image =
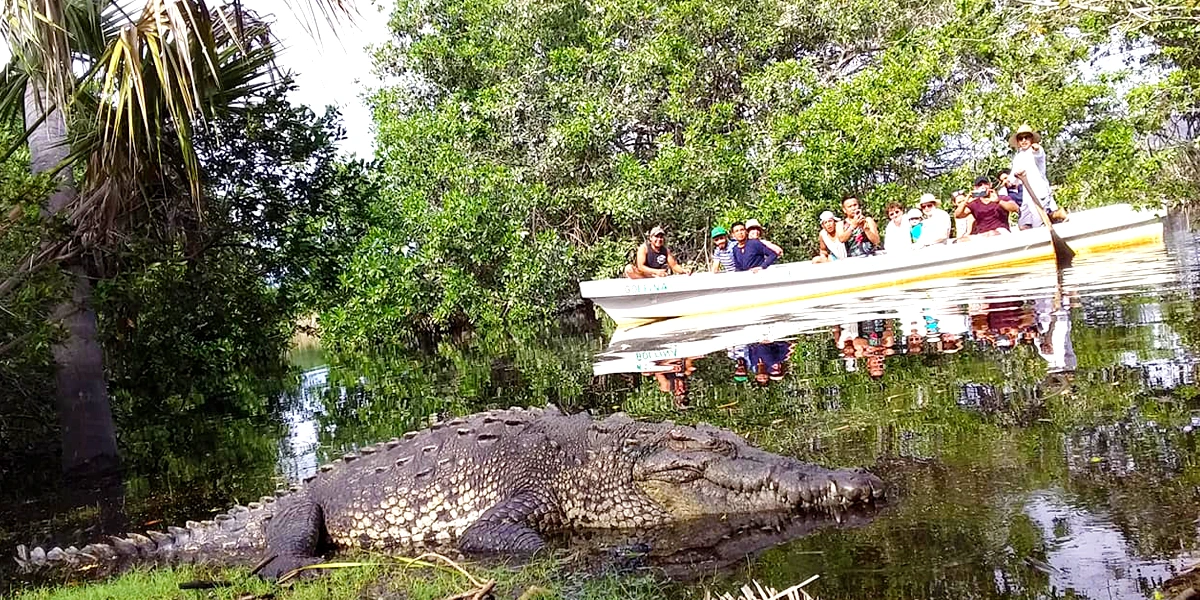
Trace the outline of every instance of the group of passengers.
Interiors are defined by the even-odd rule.
[[[812,261],[817,263],[873,255],[880,251],[894,253],[1009,233],[1011,216],[1015,214],[1018,229],[1040,227],[1048,220],[1062,220],[1063,212],[1056,207],[1045,172],[1045,156],[1038,133],[1025,123],[1015,131],[1009,141],[1015,152],[1010,169],[1000,170],[995,179],[985,176],[977,178],[972,189],[951,193],[952,213],[942,209],[938,198],[932,193],[922,194],[915,208],[908,210],[895,201],[886,206],[887,221],[882,235],[875,219],[865,214],[858,198],[852,195],[845,196],[840,203],[843,215],[840,219],[830,210],[819,215],[818,252]],[[719,226],[712,228],[711,236],[714,246],[710,271],[758,271],[770,266],[784,254],[782,248],[766,240],[763,227],[755,218],[732,224],[729,230]],[[639,247],[636,259],[623,271],[628,278],[659,277],[690,272],[678,264],[665,243],[665,232],[661,226],[650,230],[648,241]]]
[[[937,197],[930,193],[922,194],[915,208],[907,210],[899,203],[893,202],[886,206],[887,222],[882,238],[873,219],[863,216],[856,197],[848,196],[841,203],[845,217],[839,221],[830,210],[820,215],[819,252],[812,262],[825,262],[849,257],[873,255],[879,248],[891,253],[968,240],[972,237],[988,237],[1010,233],[1011,215],[1016,214],[1016,226],[1021,230],[1043,226],[1046,220],[1061,220],[1065,215],[1055,204],[1045,173],[1045,153],[1040,144],[1040,136],[1027,125],[1023,125],[1010,137],[1010,143],[1016,150],[1011,167],[998,172],[995,181],[986,176],[977,177],[971,190],[958,190],[952,193],[953,213],[943,210]]]
[[[750,219],[745,222],[734,223],[728,230],[720,226],[714,227],[711,232],[714,247],[711,271],[715,273],[721,271],[757,271],[770,267],[783,253],[782,247],[763,239],[763,226],[755,219]],[[625,276],[632,279],[666,276],[672,274],[685,274],[690,272],[678,264],[677,260],[666,245],[664,228],[656,226],[649,232],[648,241],[639,246],[635,260],[624,268]]]

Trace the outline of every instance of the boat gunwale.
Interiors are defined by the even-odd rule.
[[[894,271],[916,271],[966,261],[979,260],[1010,253],[1025,252],[1045,246],[1052,246],[1049,231],[1042,227],[1018,232],[1012,235],[1025,235],[1027,231],[1046,233],[1043,239],[1021,245],[1014,243],[976,253],[964,252],[928,261],[902,269],[888,268],[887,264],[871,270],[859,267],[856,271],[835,273],[825,276],[802,279],[785,275],[778,276],[769,281],[758,281],[745,277],[740,281],[722,280],[723,286],[700,286],[690,289],[666,290],[652,290],[618,293],[588,294],[583,291],[585,284],[595,284],[588,287],[600,287],[599,284],[620,285],[615,282],[646,281],[618,278],[581,282],[581,295],[603,306],[602,300],[636,299],[641,298],[648,300],[679,294],[730,291],[744,292],[762,288],[771,288],[795,284],[813,285],[849,279],[868,277]],[[1109,227],[1072,232],[1068,226],[1067,235],[1061,236],[1067,240],[1101,236],[1151,225],[1162,220],[1161,215],[1148,211],[1133,211],[1133,214],[1144,214],[1146,218]],[[817,266],[810,262],[792,262],[785,265],[806,266]],[[896,257],[901,255],[885,255],[875,257],[862,257],[863,259]],[[1019,264],[1028,260],[1015,260],[1013,264]],[[954,248],[956,244],[948,244],[945,248]],[[1123,205],[1111,205],[1118,208]]]

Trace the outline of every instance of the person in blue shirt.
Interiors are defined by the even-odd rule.
[[[767,268],[778,258],[776,254],[758,240],[748,238],[747,229],[744,223],[738,222],[731,227],[731,234],[736,242],[733,251],[734,264],[737,271],[750,271],[755,272]]]

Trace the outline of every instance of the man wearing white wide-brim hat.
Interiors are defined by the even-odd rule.
[[[939,207],[940,202],[936,196],[926,192],[920,197],[918,204],[924,217],[919,237],[915,241],[915,247],[922,248],[945,243],[950,236],[951,222],[950,215]]]
[[[1057,207],[1046,174],[1046,155],[1040,144],[1040,135],[1028,124],[1022,124],[1009,138],[1010,145],[1017,150],[1011,163],[1011,174],[1019,178],[1023,176],[1028,185],[1026,189],[1034,195],[1046,211],[1053,212]],[[1027,201],[1022,203],[1018,218],[1019,229],[1025,229],[1043,226],[1042,218],[1037,214],[1035,203]]]

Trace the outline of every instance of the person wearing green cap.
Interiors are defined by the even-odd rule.
[[[710,270],[712,273],[725,272],[735,272],[735,268],[733,255],[733,251],[728,239],[728,232],[723,226],[716,226],[711,231],[710,236],[714,244],[713,256],[711,262]]]

